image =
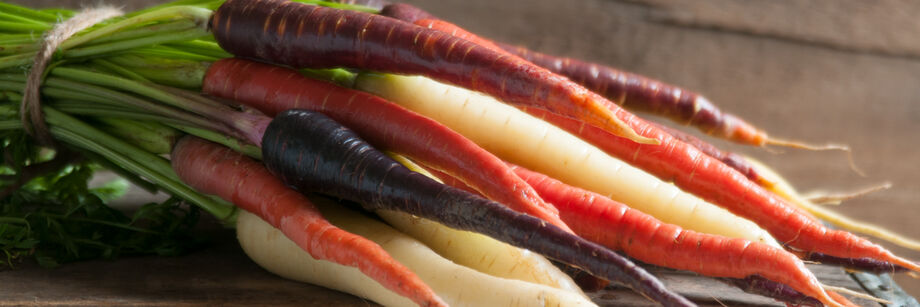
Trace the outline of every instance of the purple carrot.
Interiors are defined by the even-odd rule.
[[[618,254],[529,215],[514,212],[503,205],[439,183],[423,175],[411,171],[372,147],[353,132],[323,114],[302,110],[291,110],[279,114],[266,129],[262,145],[263,158],[267,168],[284,182],[304,193],[318,192],[360,203],[368,210],[397,210],[437,221],[453,228],[478,232],[515,246],[528,249],[553,259],[582,268],[591,274],[622,283],[653,300],[666,306],[695,306],[690,301],[666,289],[658,279]]]
[[[658,140],[639,135],[621,119],[627,112],[604,98],[565,78],[517,57],[510,56],[443,32],[429,29],[384,16],[278,0],[228,0],[212,15],[210,27],[219,45],[227,51],[236,55],[301,68],[347,67],[403,74],[425,75],[441,81],[483,92],[515,105],[537,108],[579,120],[639,143],[658,144]]]
[[[908,269],[902,266],[893,264],[889,262],[868,258],[844,258],[831,256],[821,253],[813,252],[803,257],[804,260],[811,261],[823,264],[838,266],[848,269],[858,271],[867,272],[875,274],[894,273],[900,273],[909,271]]]
[[[791,306],[814,306],[819,307],[825,305],[816,299],[801,293],[784,284],[767,279],[758,275],[752,275],[742,279],[734,278],[717,278],[721,281],[737,287],[745,292],[759,295],[771,298],[785,303]]]

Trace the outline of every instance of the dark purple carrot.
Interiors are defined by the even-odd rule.
[[[256,109],[269,116],[273,116],[285,110],[297,108],[320,112],[353,129],[374,146],[404,155],[461,178],[488,198],[506,205],[510,208],[545,220],[570,232],[569,228],[561,220],[556,209],[544,202],[530,186],[516,175],[503,161],[456,132],[437,122],[379,97],[363,92],[337,86],[333,84],[305,77],[292,69],[241,59],[222,59],[210,65],[201,89],[207,94],[232,100]]]
[[[843,258],[831,256],[821,253],[810,253],[802,257],[803,260],[829,265],[839,266],[848,269],[858,271],[867,272],[875,274],[893,273],[900,273],[909,271],[907,268],[887,262],[865,257],[861,258]]]
[[[300,110],[290,110],[277,115],[265,132],[262,145],[263,159],[268,169],[288,185],[305,193],[318,192],[357,202],[369,210],[397,210],[437,221],[453,228],[478,232],[515,246],[528,249],[553,259],[582,268],[591,274],[622,283],[653,300],[667,306],[694,306],[688,300],[666,289],[659,280],[623,257],[603,247],[580,238],[532,216],[515,212],[500,204],[439,183],[423,175],[411,171],[372,147],[353,132],[323,114]]]
[[[758,275],[752,275],[742,279],[734,278],[717,278],[721,281],[739,288],[746,292],[772,298],[785,303],[789,306],[813,306],[817,307],[824,306],[821,302],[814,298],[803,294],[786,285],[770,280]]]
[[[378,14],[405,21],[410,23],[414,23],[418,20],[425,19],[431,19],[436,17],[421,9],[412,5],[403,3],[393,3],[384,6]]]
[[[480,91],[512,104],[542,109],[571,118],[575,118],[620,136],[645,144],[657,144],[657,140],[641,136],[624,124],[620,117],[625,111],[598,95],[565,78],[517,57],[511,57],[460,38],[384,16],[303,4],[279,0],[228,0],[212,16],[210,26],[215,38],[223,49],[238,56],[257,59],[300,68],[318,68],[347,67],[403,74],[425,75],[441,81]]]
[[[694,92],[640,75],[619,70],[610,67],[569,58],[562,58],[531,51],[525,48],[498,43],[501,48],[556,73],[566,76],[574,81],[622,106],[638,111],[659,115],[685,125],[692,125],[707,134],[741,143],[759,146],[770,144],[771,140],[764,131],[753,126],[735,115],[723,112],[706,98]]]
[[[476,43],[484,47],[518,57],[556,73],[564,76],[614,102],[633,110],[664,116],[682,124],[694,126],[708,134],[745,144],[761,146],[766,144],[816,150],[849,150],[845,146],[833,145],[817,146],[791,141],[771,138],[763,131],[734,115],[723,112],[706,98],[694,92],[640,75],[623,71],[610,67],[569,58],[556,57],[532,51],[525,48],[491,41],[469,32],[454,24],[441,20],[419,8],[406,4],[399,3],[385,6],[380,14],[450,34]]]
[[[204,193],[213,194],[233,203],[240,208],[253,213],[283,232],[285,236],[313,257],[356,268],[388,289],[408,298],[421,306],[448,306],[423,281],[410,270],[395,260],[379,245],[367,239],[340,229],[327,221],[311,201],[301,194],[287,187],[270,173],[262,164],[228,148],[193,137],[185,137],[175,145],[171,155],[171,162],[178,176],[187,184]]]

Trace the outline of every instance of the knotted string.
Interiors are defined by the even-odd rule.
[[[46,68],[60,44],[78,32],[106,19],[123,15],[121,10],[113,7],[103,6],[104,7],[89,8],[83,10],[67,20],[56,24],[51,30],[47,32],[35,57],[25,85],[24,93],[20,108],[21,120],[25,131],[36,139],[41,145],[52,146],[52,138],[43,117],[40,98],[40,89]]]

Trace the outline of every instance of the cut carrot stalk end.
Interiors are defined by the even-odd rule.
[[[892,187],[892,183],[888,182],[884,182],[884,183],[874,186],[854,191],[835,194],[830,194],[822,192],[814,192],[806,193],[805,198],[812,203],[818,205],[839,205],[844,201],[845,201],[857,198],[873,193],[889,189]]]

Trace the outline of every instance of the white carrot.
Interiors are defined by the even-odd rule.
[[[441,257],[420,242],[384,224],[325,200],[313,199],[326,218],[336,226],[374,241],[397,260],[416,273],[446,302],[452,306],[596,306],[591,301],[576,293],[525,282],[495,277],[461,266]],[[413,302],[386,289],[356,269],[325,261],[315,260],[289,240],[279,231],[252,214],[242,212],[237,220],[237,234],[241,245],[249,257],[265,269],[286,278],[310,283],[342,291],[366,298],[386,306],[414,306]]]
[[[581,187],[609,197],[649,214],[667,223],[677,224],[686,229],[761,242],[775,246],[779,246],[773,238],[755,224],[704,201],[619,160],[562,130],[483,94],[447,85],[426,78],[364,73],[356,81],[356,87],[374,93],[438,121],[458,132],[505,160],[551,176],[572,185]]]
[[[393,227],[417,239],[442,256],[456,263],[493,276],[546,285],[551,287],[582,294],[583,292],[572,279],[541,255],[503,243],[487,236],[471,232],[452,229],[436,222],[396,211],[380,210],[377,214]],[[434,176],[413,162],[400,155],[388,153],[393,158],[410,169],[437,180]]]

